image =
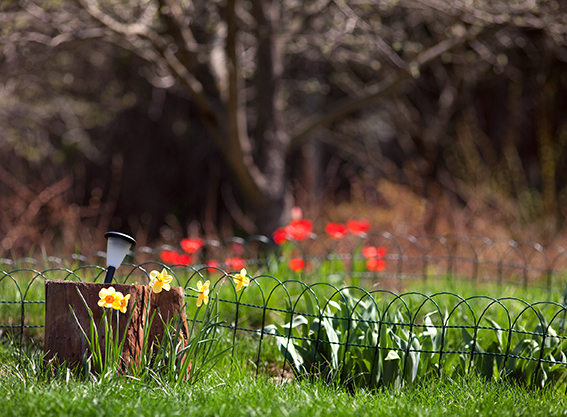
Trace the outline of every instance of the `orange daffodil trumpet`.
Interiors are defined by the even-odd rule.
[[[128,302],[131,296],[130,294],[116,300],[116,303],[118,308],[114,307],[115,308],[119,310],[123,313],[125,314],[127,310]]]
[[[160,274],[157,270],[150,271],[150,281],[149,285],[151,286],[154,293],[159,293],[163,290],[169,291],[171,287],[170,288],[170,284],[173,279],[171,275],[167,274],[167,270],[164,268]]]
[[[106,308],[111,308],[119,310],[123,313],[126,313],[128,302],[130,298],[130,294],[124,296],[121,292],[117,292],[112,286],[107,288],[102,288],[99,292],[99,297],[98,306]]]
[[[208,305],[209,297],[209,290],[210,282],[208,279],[204,284],[200,281],[197,282],[197,288],[199,292],[198,298],[197,301],[197,307],[201,306],[203,302]]]
[[[249,276],[248,278],[247,272],[245,268],[242,268],[239,273],[232,277],[235,281],[237,285],[236,286],[235,290],[239,292],[242,287],[246,287],[249,285],[250,281]]]

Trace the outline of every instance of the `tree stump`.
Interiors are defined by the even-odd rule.
[[[122,354],[126,360],[135,359],[141,353],[145,332],[149,331],[149,343],[162,339],[164,332],[163,321],[167,322],[181,315],[185,340],[188,334],[184,304],[184,290],[180,287],[171,287],[170,291],[163,291],[157,294],[152,292],[150,286],[122,284],[113,284],[49,280],[45,284],[46,303],[45,322],[45,342],[46,360],[55,358],[60,362],[75,363],[81,361],[88,346],[87,342],[76,320],[89,336],[91,318],[77,290],[81,293],[92,312],[95,324],[99,325],[105,309],[98,306],[99,292],[102,288],[113,287],[125,296],[131,294],[126,313],[119,313],[118,334],[120,338],[126,333],[126,340]],[[155,313],[154,319],[149,330],[144,329],[147,315],[148,298],[150,299],[149,308],[150,317]],[[116,329],[116,310],[113,310],[113,329]],[[132,315],[130,323],[126,326],[130,314]],[[72,316],[71,307],[77,317]]]

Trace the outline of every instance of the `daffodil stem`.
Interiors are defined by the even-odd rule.
[[[116,269],[114,266],[108,266],[107,272],[106,274],[104,283],[111,283]]]

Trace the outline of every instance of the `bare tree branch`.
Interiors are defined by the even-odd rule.
[[[335,121],[374,103],[396,92],[401,85],[412,78],[412,73],[415,77],[434,60],[446,52],[456,47],[474,39],[490,27],[480,27],[474,26],[460,36],[445,39],[421,53],[411,62],[407,65],[411,68],[411,73],[403,71],[395,74],[377,84],[370,86],[360,93],[355,97],[350,97],[343,101],[336,104],[331,110],[324,114],[318,114],[310,117],[300,124],[291,137],[289,148],[291,150],[295,149],[302,145],[314,132],[321,128],[329,125]]]
[[[386,57],[394,66],[406,71],[410,71],[408,64],[396,54],[392,48],[379,36],[373,36],[371,41],[385,58]],[[366,33],[372,33],[373,31],[368,23],[358,17],[352,9],[348,6],[344,0],[334,0],[340,9],[349,19],[353,21],[353,26],[357,25],[363,29]]]

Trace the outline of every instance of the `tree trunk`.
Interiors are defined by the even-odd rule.
[[[99,326],[105,309],[98,305],[100,290],[111,286],[124,295],[131,294],[126,313],[119,313],[118,334],[121,339],[126,331],[126,341],[124,346],[123,355],[126,360],[135,360],[141,352],[146,331],[145,327],[148,301],[150,300],[149,308],[150,316],[156,312],[153,322],[149,330],[148,344],[162,339],[164,332],[162,318],[166,322],[180,315],[187,337],[187,327],[184,306],[184,290],[180,287],[172,287],[170,291],[164,291],[158,294],[151,292],[149,286],[123,284],[112,284],[49,280],[45,284],[46,301],[45,324],[45,342],[46,360],[54,358],[61,362],[74,363],[81,361],[89,345],[80,328],[89,336],[91,319],[79,292],[92,312],[95,324]],[[115,314],[113,314],[113,326],[116,330]],[[126,325],[131,314],[131,319],[127,328]],[[77,316],[76,320],[71,310]]]

